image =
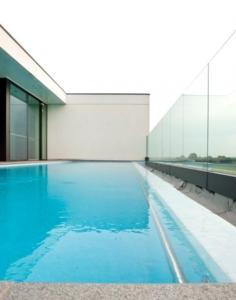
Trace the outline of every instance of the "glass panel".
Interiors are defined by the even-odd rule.
[[[173,162],[193,168],[207,169],[207,139],[208,99],[208,66],[201,73],[193,82],[183,95],[178,99],[174,105],[154,129],[149,136],[149,157],[151,161],[157,160],[165,162]]]
[[[47,159],[47,147],[46,143],[47,133],[47,105],[43,105],[42,103],[32,96],[28,94],[13,84],[11,84],[10,87],[10,160],[32,160]]]
[[[39,156],[40,136],[40,102],[31,96],[29,96],[28,99],[28,159],[31,160],[39,160]]]
[[[153,161],[160,161],[162,158],[162,122],[160,122],[152,131],[149,136],[148,139],[149,144],[148,149],[148,155],[150,160]]]
[[[207,169],[207,137],[208,95],[208,68],[207,66],[193,82],[187,90],[183,96],[184,114],[184,139],[183,150],[184,156],[186,160],[184,164],[192,168]]]
[[[156,126],[149,135],[148,138],[148,155],[150,159],[154,161],[157,160],[157,149],[159,145],[158,144],[158,139],[157,141],[158,133],[157,135],[158,127],[159,126]]]
[[[176,102],[172,108],[171,111],[171,160],[174,162],[184,162],[184,155],[183,157],[184,151],[184,147],[183,132],[184,134],[183,127],[183,121],[184,123],[183,112],[184,109],[183,104],[183,96],[181,96]]]
[[[163,126],[163,136],[162,140],[163,146],[163,155],[162,160],[165,161],[169,161],[170,159],[170,112],[166,114],[162,122]]]
[[[43,105],[42,103],[41,109],[42,113],[42,117],[41,124],[42,124],[41,129],[42,130],[41,134],[42,138],[41,140],[42,144],[41,146],[42,152],[41,150],[42,159],[47,159],[47,105]]]
[[[24,92],[13,85],[11,85],[10,90],[10,160],[27,160],[27,102],[27,96]]]
[[[217,172],[236,175],[236,62],[235,58],[236,44],[236,36],[234,35],[231,39],[215,57],[210,64],[210,84],[209,107],[209,171]]]
[[[162,119],[158,126],[157,137],[158,144],[157,149],[157,160],[160,161],[163,159],[163,122]]]
[[[236,175],[236,124],[235,120],[236,104],[236,61],[234,58],[236,50],[236,33],[230,39],[204,69],[180,98],[149,135],[149,154],[150,160],[169,161],[193,168],[200,169],[232,175]]]

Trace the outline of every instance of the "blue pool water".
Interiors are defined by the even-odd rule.
[[[131,163],[69,163],[62,163],[36,166],[0,168],[0,280],[12,280],[22,282],[85,282],[108,283],[173,283],[178,281],[151,213],[145,196],[146,192],[153,193]],[[169,234],[170,241],[176,250],[176,256],[179,262],[186,281],[193,282],[209,281],[214,282],[214,277],[180,229],[178,224],[156,196],[152,194],[164,226]]]

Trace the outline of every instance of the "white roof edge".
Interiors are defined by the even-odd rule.
[[[67,94],[66,99],[67,104],[73,105],[90,105],[88,104],[101,105],[103,104],[108,105],[120,105],[118,104],[127,105],[144,105],[148,106],[149,104],[149,94],[127,93],[78,93],[74,94]]]
[[[66,102],[66,93],[59,85],[35,60],[8,32],[1,24],[0,27],[0,48],[1,48],[21,65],[25,69],[29,72],[64,103]]]
[[[73,93],[74,92],[70,93],[65,93],[69,96],[84,95],[90,95],[88,96],[93,95],[93,96],[96,95],[108,95],[108,96],[112,95],[117,96],[122,95],[127,96],[125,95],[130,96],[150,96],[150,93],[130,93],[126,92],[128,93],[116,92],[108,92],[100,93],[102,92],[94,93],[95,92],[88,93],[90,92],[86,93],[81,93],[77,92]]]

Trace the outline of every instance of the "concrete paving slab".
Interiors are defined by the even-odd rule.
[[[10,289],[14,284],[9,282],[1,282],[0,285],[0,300],[5,299],[5,298],[7,295]]]
[[[70,300],[79,299],[83,300],[88,299],[111,300],[116,299],[139,300],[143,299],[148,300],[154,299],[163,300],[175,300],[184,299],[199,300],[204,299],[213,300],[232,300],[236,298],[236,284],[184,284],[148,285],[137,285],[93,284],[47,284],[33,283],[27,284],[15,284],[10,289],[3,299],[6,300],[34,300],[38,299],[57,300]]]

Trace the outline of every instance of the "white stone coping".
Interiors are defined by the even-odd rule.
[[[232,282],[236,282],[236,227],[229,223],[223,219],[174,188],[171,184],[165,181],[156,175],[152,173],[144,167],[137,163],[133,163],[135,167],[165,204],[170,208],[177,218],[200,245]]]
[[[3,163],[1,164],[0,162],[0,168],[6,168],[23,167],[36,166],[43,165],[60,164],[60,163],[71,162],[68,160],[63,161],[65,160],[61,161],[50,161],[34,162],[30,162],[32,161],[27,162],[27,161],[23,163],[12,163],[6,164],[8,163]]]

